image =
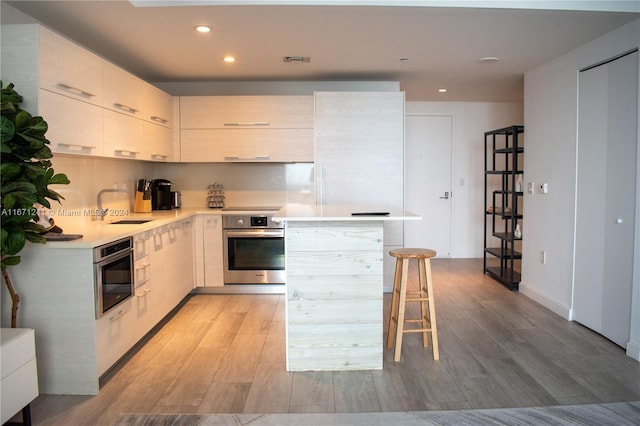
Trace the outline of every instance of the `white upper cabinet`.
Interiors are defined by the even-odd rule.
[[[313,162],[313,96],[190,96],[180,98],[181,162]]]
[[[143,97],[140,89],[146,84],[135,76],[110,63],[105,62],[104,67],[104,81],[105,95],[103,105],[104,108],[133,117],[144,119],[143,104]]]
[[[48,125],[47,138],[51,143],[50,147],[53,152],[83,155],[100,156],[104,155],[103,142],[103,131],[104,123],[102,107],[84,102],[78,102],[71,98],[42,89],[40,90],[38,114],[44,117]]]
[[[164,126],[146,122],[144,122],[142,132],[142,158],[147,160],[165,162],[173,160],[173,133],[171,129]]]
[[[108,157],[132,159],[142,159],[143,131],[144,121],[110,110],[104,110],[104,156]]]
[[[143,96],[143,119],[150,122],[169,128],[173,127],[173,97],[167,93],[150,84],[146,83],[141,89]]]
[[[313,128],[313,96],[188,96],[180,98],[181,116],[181,129],[202,129],[267,128],[290,129]]]
[[[39,87],[57,93],[102,107],[104,93],[103,88],[103,72],[104,60],[65,38],[60,36],[55,33],[44,28],[40,27],[38,52],[39,72]]]
[[[171,131],[173,112],[173,97],[168,94],[65,38],[37,24],[2,26],[2,78],[5,85],[13,81],[17,91],[25,98],[21,107],[34,115],[42,115],[49,125],[48,137],[53,152],[157,161],[170,161],[173,157],[173,135]]]

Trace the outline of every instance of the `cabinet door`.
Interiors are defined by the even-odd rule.
[[[44,28],[40,27],[39,58],[39,75],[40,87],[45,89],[97,105],[102,106],[103,100],[103,67],[106,62],[104,60],[71,41]]]
[[[135,325],[135,317],[132,315],[134,298],[130,298],[122,303],[107,315],[95,321],[96,345],[97,371],[98,376],[102,375],[106,371],[135,344],[136,340]]]
[[[47,119],[48,129],[46,137],[51,143],[52,152],[63,153],[68,153],[98,156],[103,155],[103,108],[87,103],[78,101],[40,88],[39,93],[39,114]]]
[[[265,129],[261,130],[253,129],[215,129],[211,130],[181,130],[181,162],[188,162],[313,162],[313,129]]]
[[[145,82],[141,88],[143,96],[143,114],[142,119],[165,127],[170,128],[173,126],[173,97],[167,93],[150,84]]]
[[[141,90],[145,83],[136,77],[111,63],[105,62],[104,69],[104,108],[133,117],[142,118],[146,115],[143,109],[143,98],[141,94]]]
[[[109,157],[136,159],[142,158],[143,121],[120,113],[105,109],[104,112],[104,156]]]
[[[181,115],[180,120],[182,129],[204,129],[227,128],[313,128],[313,96],[188,96],[180,98]]]
[[[222,226],[222,215],[208,215],[204,217],[203,232],[204,278],[204,285],[207,287],[220,287],[224,285],[223,270],[223,249]]]
[[[173,131],[168,127],[144,121],[143,126],[142,159],[145,159],[155,161],[171,161],[173,158]]]

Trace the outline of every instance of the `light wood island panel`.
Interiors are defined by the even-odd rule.
[[[287,252],[287,354],[289,371],[319,370],[354,370],[382,368],[383,305],[382,273],[383,261],[383,221],[343,222],[332,221],[328,222],[289,222],[285,235]]]
[[[384,221],[421,220],[416,214],[383,206],[341,205],[291,205],[284,206],[272,219],[285,222],[285,249],[287,276],[286,325],[287,371],[375,370],[383,368],[383,299]],[[386,213],[381,215],[369,214],[373,212]]]

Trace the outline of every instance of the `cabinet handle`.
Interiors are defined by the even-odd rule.
[[[268,122],[233,122],[229,123],[224,123],[224,126],[231,126],[235,127],[240,126],[254,126],[252,127],[261,126],[268,126],[271,124]]]
[[[150,288],[145,289],[141,294],[136,293],[136,296],[139,297],[143,297],[145,296],[152,291]]]
[[[160,124],[165,124],[169,123],[169,120],[167,120],[161,117],[157,116],[151,116],[150,119],[155,122],[162,123]]]
[[[96,95],[73,86],[68,85],[63,83],[58,83],[58,86],[68,91],[76,92],[81,95],[87,97],[92,97],[96,96]]]
[[[94,146],[83,145],[79,144],[74,144],[61,142],[57,144],[61,147],[66,147],[71,148],[73,147],[80,148],[79,151],[86,150],[84,149],[91,150],[97,148]]]
[[[132,114],[134,114],[138,112],[138,110],[132,107],[119,103],[114,103],[114,105],[115,107],[126,111]]]
[[[125,315],[128,311],[122,310],[120,310],[113,316],[109,318],[109,321],[114,321],[120,318]]]
[[[258,156],[225,156],[224,159],[226,161],[253,161],[258,160],[262,161],[271,159],[269,155],[260,155]]]
[[[169,156],[168,155],[160,154],[151,154],[151,158],[154,160],[160,160],[164,161],[168,159]]]
[[[117,155],[131,157],[135,157],[135,156],[140,153],[138,151],[134,151],[121,149],[115,149],[114,152]]]

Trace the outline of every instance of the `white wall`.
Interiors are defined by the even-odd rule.
[[[451,258],[478,258],[483,256],[484,206],[484,132],[490,130],[523,123],[523,103],[450,102],[406,102],[405,115],[444,115],[452,117],[452,224]],[[408,182],[407,184],[421,184],[418,182]]]
[[[579,70],[638,47],[640,40],[640,20],[637,20],[530,71],[525,74],[525,120],[526,152],[524,158],[524,182],[548,183],[549,193],[545,195],[534,193],[525,195],[524,212],[527,234],[523,241],[523,273],[521,291],[567,319],[571,319],[573,279],[574,237],[576,185],[577,101],[577,82]],[[638,274],[640,263],[638,251],[640,247],[636,246],[635,260],[634,299],[632,310],[632,350],[639,351],[640,331],[637,326],[640,322],[640,288]],[[544,265],[538,261],[541,249],[547,251],[547,261]]]

